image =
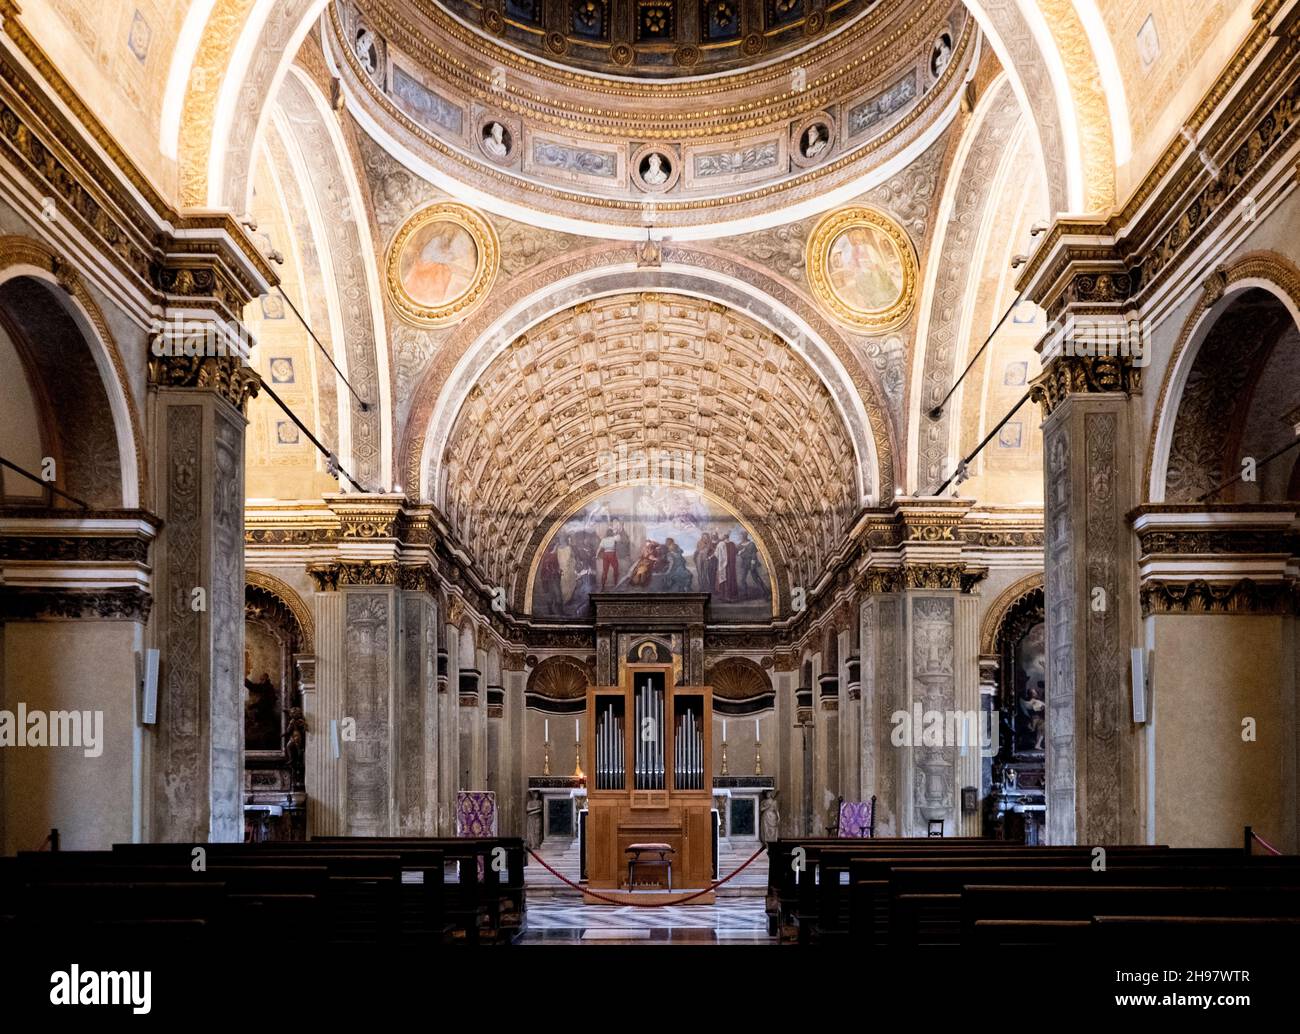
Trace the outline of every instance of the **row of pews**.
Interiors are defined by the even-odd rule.
[[[769,843],[769,881],[766,906],[770,932],[784,943],[850,943],[856,947],[1067,945],[1239,939],[1253,943],[1291,943],[1300,933],[1300,856],[1253,857],[1241,849],[1178,849],[1157,845],[1104,846],[1104,862],[1094,846],[1035,846],[973,838],[868,839],[862,840],[804,838]]]
[[[309,947],[332,944],[424,946],[511,943],[524,929],[524,846],[521,838],[370,838],[324,837],[308,841],[228,844],[118,844],[111,851],[27,852],[0,859],[0,940],[9,933],[53,943],[167,943],[208,948],[265,938],[279,945]]]

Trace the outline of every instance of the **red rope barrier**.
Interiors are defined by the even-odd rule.
[[[720,880],[714,882],[704,889],[673,901],[653,903],[649,902],[620,901],[601,894],[596,891],[582,887],[565,877],[551,866],[534,851],[530,847],[527,852],[550,873],[567,885],[584,894],[614,905],[647,908],[666,907],[680,905],[709,893],[736,877],[766,850],[766,845],[761,845],[748,859],[732,873]]]
[[[1272,855],[1279,856],[1283,853],[1275,848],[1252,830],[1250,832],[1251,837],[1258,842]]]

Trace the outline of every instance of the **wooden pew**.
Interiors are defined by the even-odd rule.
[[[1300,860],[1291,859],[1287,865],[1251,865],[1246,858],[1238,865],[1198,865],[1193,858],[1174,867],[1158,859],[1130,856],[1120,863],[1095,872],[1087,862],[1056,866],[972,866],[950,867],[939,866],[893,867],[890,877],[891,919],[889,931],[890,944],[905,946],[924,944],[958,944],[961,940],[961,894],[965,885],[1023,885],[1030,884],[1108,886],[1114,885],[1157,886],[1175,883],[1186,886],[1273,886],[1300,883]]]
[[[1116,916],[1234,918],[1300,918],[1300,886],[1142,886],[1124,885],[1102,886],[1042,885],[999,886],[967,885],[961,893],[962,921],[962,943],[980,947],[1003,947],[1021,944],[1083,944],[1090,939],[1094,916]]]

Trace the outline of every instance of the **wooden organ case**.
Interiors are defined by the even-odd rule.
[[[659,843],[671,846],[671,886],[676,893],[707,888],[712,881],[712,701],[710,687],[674,685],[673,664],[643,664],[623,666],[621,686],[589,686],[586,710],[588,783],[587,847],[588,887],[619,890],[629,887],[628,847],[634,844]],[[713,903],[712,891],[691,903]],[[659,886],[668,891],[666,879]]]

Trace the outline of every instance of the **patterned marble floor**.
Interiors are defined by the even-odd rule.
[[[526,927],[521,944],[669,944],[674,943],[775,944],[766,934],[767,920],[762,899],[742,898],[711,905],[644,908],[545,901],[528,903]]]

